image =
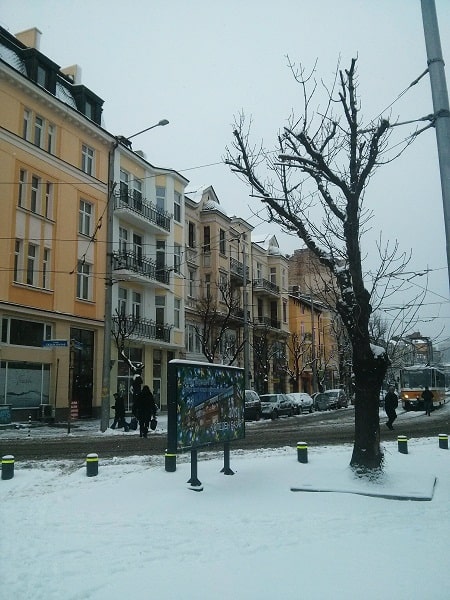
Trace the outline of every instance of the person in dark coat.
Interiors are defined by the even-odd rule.
[[[140,437],[147,438],[150,422],[151,419],[156,416],[157,409],[155,401],[152,393],[147,385],[144,385],[140,393],[137,397],[134,407],[134,413],[139,422]]]
[[[396,410],[398,406],[398,397],[393,386],[389,386],[388,391],[386,395],[384,400],[385,406],[385,411],[388,418],[386,425],[390,430],[393,430],[393,423],[397,417]]]
[[[425,388],[421,395],[422,398],[424,403],[425,412],[427,416],[431,416],[431,411],[433,407],[433,402],[434,394],[430,391],[428,386],[425,386]]]
[[[115,410],[115,414],[113,422],[110,429],[115,429],[116,427],[123,428],[128,432],[129,426],[125,419],[125,405],[123,397],[120,393],[114,393],[115,404],[111,407]]]

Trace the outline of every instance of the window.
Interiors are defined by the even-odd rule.
[[[188,352],[200,354],[201,352],[201,345],[199,336],[194,325],[188,325],[186,328],[186,346]]]
[[[18,206],[22,207],[25,206],[26,192],[27,177],[27,173],[24,169],[20,169],[19,174],[19,178],[18,201]]]
[[[52,335],[52,328],[50,324],[12,318],[3,318],[2,323],[1,342],[14,345],[38,347],[41,347],[43,340],[51,339]]]
[[[282,310],[283,318],[283,322],[286,323],[287,323],[287,302],[283,301]]]
[[[45,88],[49,87],[48,86],[48,73],[46,69],[41,65],[37,65],[37,75],[36,82],[41,86]]]
[[[175,272],[179,274],[181,273],[181,245],[180,245],[176,243],[174,245],[174,263],[173,267]]]
[[[157,296],[159,295],[155,296],[155,319],[157,324],[163,325],[165,322],[165,308],[166,300],[165,296]]]
[[[32,244],[28,244],[27,270],[26,273],[26,283],[29,285],[35,285],[36,273],[36,263],[38,252],[37,253],[38,247]]]
[[[178,192],[174,192],[174,220],[180,223],[181,221],[181,194]]]
[[[21,278],[19,274],[20,270],[20,266],[22,261],[22,241],[16,239],[15,244],[14,268],[13,278],[15,282],[20,282]]]
[[[229,287],[228,284],[228,278],[227,274],[223,273],[219,273],[219,281],[220,297],[220,301],[224,302],[226,297],[227,292]]]
[[[53,218],[52,217],[53,211],[52,206],[53,208],[53,184],[49,182],[46,183],[45,193],[45,197],[44,216],[49,219]]]
[[[256,264],[256,277],[257,279],[261,279],[262,277],[262,264],[258,262]]]
[[[84,200],[80,200],[79,211],[79,233],[87,236],[91,236],[92,224],[92,204],[91,204]]]
[[[81,168],[83,172],[89,175],[94,175],[94,160],[95,152],[93,151],[95,150],[84,144],[82,146],[82,155]]]
[[[119,288],[118,291],[118,311],[119,315],[124,316],[127,314],[128,289],[124,288]]]
[[[189,222],[188,225],[188,246],[191,248],[195,248],[196,242],[196,232],[195,225],[193,222]]]
[[[129,173],[121,169],[120,172],[120,200],[128,204],[129,202],[129,182],[130,178]]]
[[[30,209],[34,213],[38,212],[40,201],[40,178],[33,175],[32,178],[31,188]]]
[[[90,300],[91,293],[90,286],[90,279],[91,269],[90,265],[84,262],[84,260],[78,262],[77,279],[77,298],[85,300]]]
[[[138,320],[142,317],[142,297],[141,293],[133,291],[132,294],[132,313],[133,319]]]
[[[53,124],[49,124],[47,130],[47,147],[46,149],[48,153],[53,154],[55,153],[55,127]]]
[[[42,287],[45,289],[49,289],[50,285],[50,251],[47,247],[43,251],[42,277]]]
[[[31,111],[27,109],[24,110],[23,125],[23,137],[25,140],[29,140],[30,138],[31,131],[32,115]]]
[[[175,298],[174,301],[174,324],[175,328],[180,328],[181,320],[181,299]]]
[[[270,281],[272,284],[276,284],[276,269],[275,267],[271,267],[270,270]]]
[[[209,225],[204,227],[204,232],[203,251],[206,252],[210,252],[210,229]]]
[[[166,279],[166,264],[165,260],[166,252],[166,246],[165,241],[161,240],[157,240],[156,245],[156,279],[161,282],[168,283]]]
[[[219,231],[219,250],[222,255],[225,255],[226,253],[226,248],[225,231],[221,229]]]
[[[128,230],[122,227],[119,227],[119,251],[122,255],[123,254],[127,252],[128,240]]]
[[[156,206],[158,211],[163,212],[165,211],[166,202],[165,197],[166,199],[166,191],[165,187],[161,186],[156,186]]]
[[[95,120],[95,106],[91,101],[87,100],[86,99],[85,106],[85,114],[89,119],[94,120]]]
[[[133,184],[133,194],[134,208],[139,211],[142,211],[142,181],[138,179],[134,179]]]
[[[195,297],[195,271],[191,270],[189,270],[188,283],[188,296],[189,296],[193,298]]]
[[[141,262],[143,257],[143,237],[137,234],[133,234],[133,250],[134,256],[137,261]]]
[[[44,121],[41,117],[37,116],[36,115],[34,126],[34,144],[39,147],[43,146],[42,145],[43,139]]]

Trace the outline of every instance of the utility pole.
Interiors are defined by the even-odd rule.
[[[250,371],[249,350],[249,331],[248,308],[247,285],[247,262],[245,238],[245,233],[243,236],[243,272],[244,276],[243,293],[244,326],[244,389],[249,389],[249,375]]]
[[[450,285],[450,114],[449,103],[441,45],[435,4],[435,0],[421,0],[422,14],[428,65],[432,95],[439,162],[445,226],[449,285]]]
[[[115,158],[118,141],[116,140],[112,145],[109,154],[108,177],[108,182],[106,244],[105,302],[104,327],[103,361],[102,380],[101,414],[100,427],[102,432],[106,431],[109,426],[110,414],[110,397],[111,393],[110,386],[111,356],[112,316],[112,287],[113,283],[112,276],[113,246],[113,227],[114,205],[114,188]]]

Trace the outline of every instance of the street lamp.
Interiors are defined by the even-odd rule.
[[[121,142],[131,150],[131,144],[130,139],[159,126],[165,126],[170,122],[166,119],[162,119],[157,123],[128,137],[120,136],[116,136],[109,152],[108,175],[107,216],[106,241],[105,298],[104,335],[102,377],[101,418],[100,428],[103,433],[109,427],[110,399],[110,384],[112,333],[112,327],[113,323],[112,314],[112,290],[113,280],[112,275],[113,253],[113,228],[114,206],[113,196],[116,185],[114,180],[115,168],[115,156],[117,148]]]

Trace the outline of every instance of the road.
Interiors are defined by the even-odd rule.
[[[140,438],[135,432],[127,434],[118,433],[114,435],[101,434],[95,421],[88,430],[74,428],[69,436],[65,427],[58,428],[52,427],[38,428],[4,429],[0,430],[0,456],[12,454],[17,460],[68,459],[84,459],[88,453],[94,452],[103,458],[155,455],[162,455],[166,452],[167,439],[165,430],[153,434],[147,439]],[[299,441],[306,442],[309,447],[349,443],[353,443],[354,423],[354,408],[350,408],[281,418],[275,421],[247,422],[245,439],[233,442],[231,446],[231,451],[238,449],[274,448],[288,446],[295,447]],[[380,411],[381,440],[396,440],[398,435],[406,435],[408,439],[418,437],[436,437],[440,434],[450,434],[450,402],[443,407],[433,412],[429,418],[422,412],[406,412],[399,408],[394,431],[389,431],[384,424],[386,420],[384,412]]]

